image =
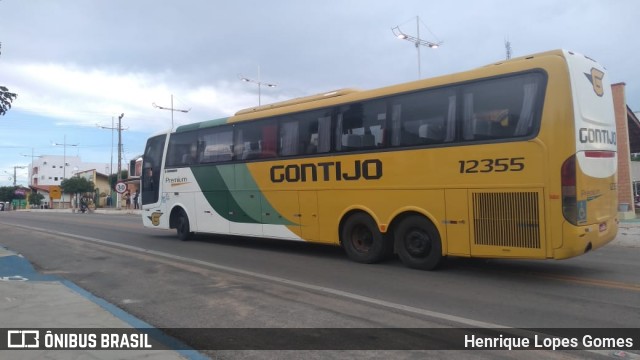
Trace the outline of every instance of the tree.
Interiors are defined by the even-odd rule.
[[[0,187],[0,202],[11,202],[15,197],[16,199],[15,191],[18,187],[10,186],[12,187],[6,186],[4,187]]]
[[[63,192],[71,194],[93,193],[95,190],[95,186],[93,182],[88,180],[83,177],[72,177],[62,181],[60,186]],[[76,197],[76,201],[78,201],[80,197]]]
[[[0,116],[1,116],[5,115],[7,111],[11,108],[11,105],[13,101],[17,96],[17,94],[15,93],[10,92],[8,88],[0,85]],[[0,43],[0,55],[1,53],[1,41]]]
[[[11,104],[13,100],[17,97],[17,94],[10,92],[9,92],[8,88],[4,86],[0,86],[0,116],[1,116],[5,115],[7,111],[11,108]]]
[[[36,193],[32,193],[29,197],[29,204],[34,205],[40,205],[44,197],[42,194]]]
[[[93,182],[88,180],[83,177],[72,177],[62,181],[61,186],[62,190],[66,193],[71,193],[69,194],[78,193],[87,193],[94,192],[95,186]]]
[[[114,189],[117,182],[117,174],[112,174],[110,175],[109,176],[109,181],[111,189]],[[121,171],[121,180],[126,180],[128,177],[128,170],[124,169],[122,170]]]

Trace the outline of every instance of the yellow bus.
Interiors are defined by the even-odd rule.
[[[561,49],[501,62],[465,72],[366,91],[347,89],[243,110],[230,117],[186,125],[149,139],[144,152],[141,196],[144,226],[176,230],[179,238],[186,241],[194,232],[304,241],[342,246],[351,260],[370,264],[396,254],[410,268],[435,269],[445,256],[535,259],[561,259],[578,256],[614,240],[618,228],[616,176],[617,160],[616,133],[611,90],[605,69],[589,57]]]

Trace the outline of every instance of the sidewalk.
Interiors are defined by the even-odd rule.
[[[194,350],[163,350],[167,343],[174,344],[178,343],[180,348],[187,348],[184,344],[161,333],[148,323],[136,318],[102,299],[96,297],[68,281],[53,275],[44,275],[37,272],[25,258],[5,248],[0,245],[0,310],[0,323],[4,331],[0,331],[0,348],[4,358],[19,359],[67,359],[71,358],[104,359],[190,359],[199,360],[208,358]],[[45,329],[60,330],[69,329],[69,333],[73,334],[89,329],[96,329],[96,333],[129,331],[140,332],[135,329],[148,329],[151,334],[158,333],[158,338],[150,335],[154,349],[128,350],[64,350],[46,349],[44,335]],[[8,331],[41,329],[38,341],[40,349],[8,350]]]
[[[632,219],[624,220],[620,221],[618,229],[617,237],[612,243],[620,246],[629,247],[640,247],[640,218]]]

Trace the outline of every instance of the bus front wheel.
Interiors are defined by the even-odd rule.
[[[188,217],[185,212],[181,210],[177,215],[176,224],[176,229],[178,238],[182,241],[186,241],[190,239],[194,233],[190,231],[190,226]]]
[[[390,255],[392,249],[387,238],[379,231],[376,223],[370,216],[364,213],[357,213],[350,216],[344,223],[340,236],[342,245],[350,259],[357,262],[364,263],[374,263],[379,261]]]
[[[395,238],[395,250],[401,260],[407,267],[425,270],[432,270],[436,268],[440,265],[442,258],[442,251],[441,240],[437,228],[427,219],[421,216],[411,215],[400,222],[394,232]]]

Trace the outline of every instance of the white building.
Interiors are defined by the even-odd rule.
[[[43,186],[60,185],[63,179],[73,177],[79,172],[95,169],[99,173],[106,174],[110,174],[110,165],[107,163],[94,163],[82,162],[80,156],[43,155],[36,159],[30,164],[29,171],[30,186]]]

